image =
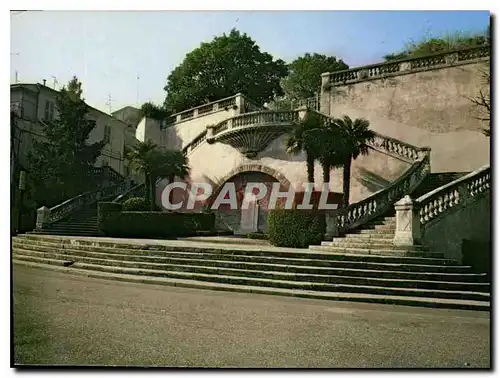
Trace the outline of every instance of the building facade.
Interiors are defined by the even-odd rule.
[[[19,163],[24,169],[29,169],[28,153],[32,150],[34,140],[44,139],[43,130],[43,124],[58,118],[56,99],[59,92],[42,84],[12,84],[10,88],[11,96],[11,110],[15,112],[18,118],[18,132],[14,141]],[[96,167],[109,166],[121,175],[125,175],[124,157],[125,137],[128,126],[125,122],[88,105],[89,111],[87,116],[96,122],[96,126],[89,135],[88,142],[93,143],[105,140],[106,144],[96,162]]]

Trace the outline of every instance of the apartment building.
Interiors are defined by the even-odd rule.
[[[56,105],[56,99],[59,92],[43,84],[35,83],[11,84],[10,90],[11,94],[11,108],[18,116],[19,137],[14,141],[19,157],[19,163],[29,170],[28,153],[32,150],[34,140],[44,138],[42,126],[45,122],[50,122],[58,117]],[[87,139],[89,143],[105,140],[106,144],[96,162],[96,167],[109,166],[119,173],[125,176],[124,154],[125,142],[128,125],[123,121],[88,105],[89,111],[87,116],[96,122],[96,126]]]

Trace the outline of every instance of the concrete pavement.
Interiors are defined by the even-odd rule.
[[[30,268],[14,266],[14,355],[16,364],[42,364],[219,367],[299,367],[346,368],[459,367],[486,368],[490,366],[490,314],[485,312],[418,308],[399,306],[337,302],[169,287],[99,280]]]

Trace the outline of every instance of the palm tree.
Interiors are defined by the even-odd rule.
[[[158,180],[168,177],[172,182],[175,176],[184,177],[189,173],[187,158],[183,152],[170,150],[160,150],[151,140],[144,142],[137,142],[136,146],[126,151],[126,158],[132,171],[144,175],[145,183],[147,190],[147,196],[151,206],[151,210],[155,210],[155,190]]]
[[[313,112],[309,112],[305,120],[297,123],[295,125],[292,129],[286,142],[285,148],[287,153],[296,155],[302,152],[306,153],[307,175],[307,179],[309,183],[314,183],[314,163],[318,155],[315,151],[317,144],[313,142],[315,133],[310,133],[310,131],[317,129],[321,126],[321,121],[317,113]]]
[[[190,169],[188,165],[188,160],[186,154],[181,151],[175,150],[152,150],[148,158],[150,166],[150,179],[152,184],[150,188],[150,194],[152,201],[152,210],[154,210],[154,202],[156,185],[161,179],[168,178],[170,183],[174,181],[175,177],[184,178],[189,175]]]
[[[157,148],[156,144],[149,140],[145,142],[138,141],[134,147],[126,149],[125,156],[126,160],[128,160],[130,170],[135,173],[144,175],[144,182],[147,189],[147,193],[146,198],[150,196],[151,190],[151,177],[149,167],[148,157],[151,152]]]
[[[369,151],[367,143],[375,138],[375,133],[369,129],[369,121],[362,119],[357,119],[353,120],[348,116],[346,115],[341,118],[334,119],[332,123],[332,127],[337,127],[341,135],[341,142],[338,147],[338,155],[343,162],[343,192],[344,196],[343,201],[344,207],[349,205],[350,184],[351,164],[359,155],[367,155]]]

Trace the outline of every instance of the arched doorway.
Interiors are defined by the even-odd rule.
[[[237,195],[237,209],[230,209],[230,205],[222,205],[217,209],[218,220],[224,228],[226,227],[240,234],[244,234],[252,232],[267,232],[267,221],[269,200],[274,183],[280,183],[280,191],[284,192],[288,190],[290,186],[289,181],[281,174],[271,169],[258,165],[254,166],[243,166],[234,171],[223,180],[221,185],[214,191],[211,200],[212,204],[226,184],[230,183],[234,184]],[[250,201],[247,209],[242,209],[242,204],[246,187],[248,183],[261,183],[267,188],[265,196],[257,201]],[[258,190],[253,193],[257,194]]]

